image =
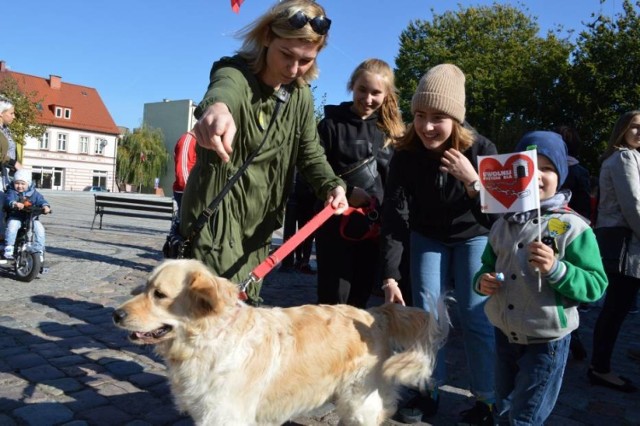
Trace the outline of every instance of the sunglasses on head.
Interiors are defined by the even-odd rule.
[[[295,29],[300,29],[309,23],[314,32],[320,35],[326,35],[331,25],[331,20],[324,16],[318,16],[314,18],[310,18],[301,11],[298,11],[288,19],[288,23]]]

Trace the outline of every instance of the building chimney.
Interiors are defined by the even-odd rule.
[[[54,89],[59,90],[61,87],[61,78],[60,76],[50,75],[49,83],[51,88]]]
[[[5,61],[3,60],[1,60],[0,63],[0,72],[5,72],[7,70]]]

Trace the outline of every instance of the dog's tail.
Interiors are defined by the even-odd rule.
[[[437,302],[430,301],[430,313],[418,308],[410,308],[392,304],[383,305],[382,309],[388,310],[390,343],[396,353],[383,363],[383,376],[392,382],[422,389],[428,382],[432,374],[435,364],[438,350],[444,346],[449,332],[450,322],[444,296],[441,296]]]

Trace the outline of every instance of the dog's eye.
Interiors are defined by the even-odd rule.
[[[167,297],[165,294],[158,290],[155,290],[154,293],[154,297],[158,299],[163,299]]]

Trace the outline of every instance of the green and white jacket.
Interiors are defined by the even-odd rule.
[[[511,219],[512,215],[505,215],[494,224],[489,235],[489,240],[482,257],[483,266],[474,277],[475,289],[479,293],[479,279],[482,274],[492,272],[503,272],[504,282],[499,291],[490,297],[485,304],[485,311],[491,323],[502,331],[512,343],[523,344],[540,343],[560,339],[578,327],[579,321],[577,306],[580,302],[593,302],[601,298],[608,283],[603,267],[595,235],[590,227],[582,218],[567,207],[568,193],[559,192],[555,197],[564,197],[558,207],[543,211],[541,218],[531,213],[522,224]],[[538,223],[541,219],[542,241],[554,248],[557,259],[551,273],[542,276],[540,289],[538,274],[529,262],[529,244],[538,238]]]

